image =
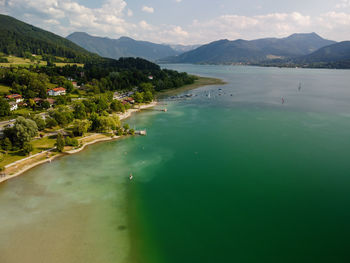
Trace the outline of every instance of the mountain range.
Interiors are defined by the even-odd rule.
[[[161,58],[170,56],[174,56],[189,50],[196,48],[197,46],[172,45],[162,44],[158,44],[150,42],[144,41],[138,41],[128,37],[122,37],[118,39],[112,39],[105,37],[100,37],[92,36],[86,33],[82,32],[75,32],[66,37],[67,39],[82,47],[91,52],[97,53],[101,56],[110,58],[117,59],[121,57],[139,57],[154,61]]]
[[[12,17],[0,14],[0,53],[22,56],[27,52],[34,54],[62,57],[68,62],[78,62],[83,63],[109,59],[101,57],[117,58],[121,57],[139,57],[163,63],[195,63],[218,64],[248,64],[264,66],[293,66],[339,68],[350,68],[350,41],[337,42],[325,39],[315,33],[305,34],[294,34],[285,38],[266,38],[247,41],[240,39],[232,41],[226,40],[220,40],[201,46],[188,46],[159,44],[143,41],[138,41],[125,37],[116,40],[105,38],[93,37],[85,33],[73,33],[66,39],[54,34],[18,20]],[[78,45],[68,39],[74,40]],[[191,48],[195,49],[186,52]]]
[[[248,41],[240,39],[232,41],[226,40],[219,40],[200,47],[194,50],[186,52],[180,55],[166,58],[158,61],[169,63],[210,63],[214,64],[237,63],[254,63],[274,59],[292,58],[307,55],[323,47],[336,43],[335,41],[327,40],[322,38],[314,32],[309,34],[294,34],[285,38],[267,38]]]

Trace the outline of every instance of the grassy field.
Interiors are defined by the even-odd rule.
[[[56,139],[54,138],[48,137],[44,137],[44,138],[32,141],[31,144],[33,145],[34,151],[31,153],[34,154],[40,152],[44,150],[49,150],[47,149],[53,148],[56,142]]]
[[[36,56],[34,61],[33,62],[28,59],[20,57],[12,56],[6,56],[8,57],[4,57],[10,62],[6,63],[0,63],[0,66],[6,67],[15,66],[19,66],[28,67],[31,65],[35,65],[46,66],[47,64],[47,62],[42,60],[42,57],[40,56]],[[70,63],[58,62],[60,63],[55,63],[56,66],[62,67],[66,65],[75,65],[83,67],[84,65],[85,64],[75,63]]]
[[[56,63],[54,64],[58,67],[62,67],[66,65],[77,65],[79,67],[83,67],[84,65],[85,64],[75,63],[68,63],[58,62],[60,63]]]
[[[20,109],[13,111],[12,114],[15,115],[26,116],[30,114],[30,115],[34,115],[39,113],[42,111],[33,111],[32,109],[26,108],[20,108]]]
[[[10,92],[9,91],[10,87],[3,85],[0,84],[0,93],[3,94],[9,94]]]
[[[32,144],[34,149],[31,153],[33,155],[48,149],[53,148],[56,142],[56,139],[55,139],[47,137],[44,138],[32,141],[31,144]],[[25,157],[21,151],[10,151],[6,154],[2,152],[2,157],[0,162],[0,166],[3,167],[11,163],[22,159],[27,157],[26,155]]]
[[[47,64],[46,61],[38,60],[36,60],[32,62],[28,59],[23,58],[14,56],[7,56],[9,57],[4,57],[10,62],[6,63],[0,63],[0,66],[6,67],[15,66],[21,66],[28,67],[31,65],[41,65],[43,66]]]

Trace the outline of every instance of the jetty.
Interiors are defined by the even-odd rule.
[[[137,130],[136,129],[135,134],[144,136],[148,135],[147,134],[146,128],[145,130]]]
[[[168,111],[167,108],[156,109],[152,108],[154,109],[145,109],[151,111],[156,111],[167,112]]]

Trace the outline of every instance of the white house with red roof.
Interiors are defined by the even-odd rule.
[[[13,100],[17,103],[22,102],[23,100],[22,96],[19,94],[11,94],[9,95],[8,95],[5,97],[9,100]]]
[[[56,88],[48,90],[47,94],[50,96],[56,96],[65,95],[66,93],[66,89],[62,87],[57,87],[59,88]]]

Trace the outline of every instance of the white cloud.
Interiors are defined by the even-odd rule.
[[[225,15],[206,21],[201,21],[195,20],[187,29],[191,34],[191,38],[197,39],[198,43],[203,43],[223,38],[232,39],[242,38],[247,39],[253,39],[267,37],[285,37],[294,33],[301,33],[316,32],[325,37],[332,39],[339,40],[350,39],[350,31],[346,32],[345,27],[350,27],[350,14],[345,13],[333,12],[322,14],[317,17],[313,17],[296,12],[290,13],[275,13],[253,16]],[[339,32],[345,33],[339,36]]]
[[[338,9],[340,9],[350,7],[350,0],[343,0],[337,4],[336,7]]]
[[[133,11],[130,9],[128,9],[127,13],[128,17],[134,16],[133,15]]]
[[[142,11],[149,13],[154,13],[154,8],[153,7],[143,6],[142,9]]]
[[[182,2],[182,0],[174,0],[178,3]]]
[[[76,31],[86,31],[90,33],[115,35],[118,34],[126,34],[129,28],[135,28],[132,24],[127,23],[124,18],[125,13],[129,14],[126,9],[126,2],[123,0],[106,0],[100,8],[89,8],[71,0],[8,0],[7,3],[8,4],[10,13],[18,14],[22,15],[24,13],[31,14],[31,18],[26,20],[29,22],[38,22],[37,25],[53,31],[62,35]],[[59,21],[60,26],[56,23],[52,21]]]
[[[146,21],[143,20],[139,22],[139,25],[142,29],[147,30],[152,30],[153,28],[151,25],[146,22]]]
[[[153,24],[150,20],[146,22],[141,16],[139,22],[131,22],[133,14],[132,10],[128,8],[126,0],[105,0],[101,6],[96,8],[90,8],[73,0],[0,0],[0,12],[9,14],[34,25],[64,36],[75,31],[83,31],[95,35],[116,38],[124,35],[139,39],[162,43],[201,44],[225,38],[233,40],[238,38],[251,39],[266,37],[284,37],[297,32],[316,32],[325,37],[336,40],[350,40],[350,13],[343,9],[329,12],[314,16],[298,12],[282,13],[270,13],[252,16],[246,16],[229,13],[209,19],[195,20],[188,25],[166,24]],[[350,7],[350,0],[339,1],[339,8]],[[153,7],[143,6],[142,11],[150,13],[154,12]],[[177,0],[173,2],[182,2]]]

